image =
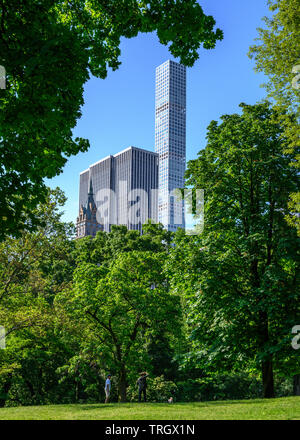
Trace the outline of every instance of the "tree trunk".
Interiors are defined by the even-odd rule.
[[[118,388],[118,393],[119,401],[122,402],[126,402],[127,381],[126,379],[127,377],[126,370],[123,366],[120,372]]]
[[[273,363],[271,358],[268,359],[262,362],[262,374],[263,386],[264,398],[273,398],[275,397],[274,388],[273,367]]]
[[[34,388],[32,384],[29,380],[25,379],[25,382],[28,388],[31,395],[32,401],[31,399],[31,404],[37,403],[36,400],[36,394]]]
[[[75,379],[75,401],[78,402],[79,398],[79,384],[77,379]]]
[[[296,396],[300,396],[300,374],[298,374],[294,376],[293,381],[293,394]]]
[[[264,398],[271,398],[275,397],[274,388],[274,383],[273,364],[272,355],[268,353],[262,362],[262,374],[263,390]],[[260,329],[260,347],[264,352],[264,347],[269,341],[268,316],[266,312],[260,312],[259,317],[260,317],[259,321]]]

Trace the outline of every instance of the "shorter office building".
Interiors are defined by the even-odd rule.
[[[87,204],[89,196],[89,189],[90,182],[92,182],[95,200],[94,210],[96,213],[96,221],[102,227],[104,231],[109,232],[112,225],[126,225],[128,229],[142,231],[142,225],[150,219],[157,223],[158,211],[158,154],[142,149],[134,147],[130,147],[118,153],[107,157],[92,165],[80,174],[79,203],[79,219],[83,208]],[[92,235],[87,233],[88,228],[82,228],[86,235]]]

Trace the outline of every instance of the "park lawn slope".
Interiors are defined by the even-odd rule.
[[[139,404],[135,403],[90,404],[75,404],[20,407],[0,408],[0,420],[276,420],[274,419],[288,420],[295,419],[300,420],[300,397],[287,397],[287,398],[234,401],[199,402],[185,403],[166,404],[152,403],[143,403]]]

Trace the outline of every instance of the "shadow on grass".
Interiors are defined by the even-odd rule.
[[[117,408],[126,408],[131,409],[132,407],[132,403],[126,402],[128,403],[115,403],[103,404],[105,403],[99,404],[74,404],[73,406],[80,410],[84,411],[91,410],[111,410]]]
[[[133,402],[119,403],[115,402],[107,404],[71,404],[79,410],[85,411],[94,410],[109,410],[125,408],[129,409],[136,408],[145,408],[149,407],[153,409],[160,407],[168,408],[172,410],[181,407],[183,410],[185,406],[189,408],[193,407],[196,409],[214,407],[218,406],[247,405],[266,404],[270,404],[278,399],[272,399],[238,400],[232,400],[228,401],[224,400],[212,401],[200,402],[202,401],[192,402],[176,402],[171,405],[167,403],[159,403],[153,402],[141,403]]]
[[[276,399],[258,399],[252,400],[254,399],[250,400],[232,400],[228,401],[224,400],[218,400],[202,402],[190,402],[197,405],[199,404],[206,407],[211,406],[219,406],[240,405],[252,405],[266,403],[270,403]]]

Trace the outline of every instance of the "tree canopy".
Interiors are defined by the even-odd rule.
[[[268,0],[269,7],[272,14],[270,18],[266,17],[263,20],[267,28],[258,28],[257,44],[253,45],[250,49],[249,56],[254,59],[257,71],[263,72],[268,78],[268,83],[265,84],[269,96],[275,98],[277,102],[285,105],[296,112],[299,107],[300,90],[292,83],[297,73],[292,69],[300,63],[299,45],[300,35],[300,20],[299,15],[300,9],[298,0]]]
[[[46,189],[43,180],[60,174],[69,156],[88,150],[89,140],[72,137],[72,131],[81,115],[81,107],[83,103],[83,86],[91,75],[105,79],[109,69],[116,70],[120,64],[120,41],[122,37],[129,38],[135,37],[139,32],[156,32],[160,42],[168,46],[171,53],[187,66],[191,66],[198,57],[198,50],[202,44],[205,49],[213,49],[217,41],[223,38],[220,29],[214,30],[215,20],[205,14],[196,0],[88,0],[23,0],[3,0],[0,5],[0,65],[6,69],[6,89],[0,89],[0,240],[9,234],[17,235],[21,230],[34,228],[38,220],[33,214],[33,209],[46,198]]]
[[[180,332],[180,309],[177,297],[168,293],[163,272],[164,254],[138,251],[131,251],[119,254],[112,262],[108,270],[101,266],[85,263],[78,266],[74,275],[74,288],[71,294],[67,291],[65,295],[61,294],[57,297],[58,302],[65,301],[67,309],[78,314],[78,319],[84,319],[93,336],[95,356],[102,368],[114,373],[118,379],[118,389],[120,401],[126,401],[126,391],[128,384],[128,375],[134,377],[149,361],[147,357],[146,345],[152,332],[162,330],[173,337]]]
[[[259,35],[257,39],[257,43],[250,48],[249,56],[255,60],[256,70],[265,74],[269,81],[264,85],[268,93],[268,97],[274,99],[277,106],[287,111],[280,113],[280,122],[285,128],[284,135],[288,142],[285,143],[285,148],[287,152],[295,152],[297,161],[293,162],[292,166],[300,167],[299,143],[300,133],[299,129],[300,115],[299,111],[300,97],[300,53],[299,49],[300,33],[300,6],[298,0],[269,0],[268,3],[273,16],[264,18],[265,28],[258,28]],[[290,194],[289,208],[291,212],[286,217],[289,224],[296,225],[300,235],[300,223],[299,219],[300,201],[300,192]],[[295,117],[288,117],[287,113]]]
[[[292,328],[299,320],[299,292],[297,288],[299,269],[298,241],[295,228],[286,225],[284,218],[288,210],[288,195],[298,188],[297,171],[289,165],[293,158],[291,154],[283,154],[284,141],[281,135],[284,130],[278,123],[278,115],[267,103],[250,106],[242,104],[243,114],[222,115],[220,124],[213,120],[208,128],[206,148],[200,152],[198,158],[189,162],[187,172],[188,184],[205,190],[205,224],[203,234],[190,238],[179,232],[169,261],[173,290],[183,292],[186,303],[192,348],[191,357],[202,367],[210,365],[212,371],[233,371],[240,368],[252,369],[259,368],[261,372],[265,397],[274,396],[273,367],[282,374],[285,369],[294,375],[299,369],[299,361],[289,342]]]

